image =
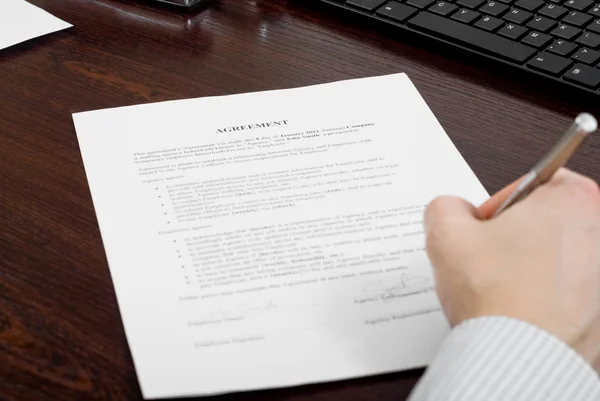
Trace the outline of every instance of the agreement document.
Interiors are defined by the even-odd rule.
[[[71,27],[72,25],[50,14],[44,10],[33,5],[24,0],[0,0],[0,50],[25,41]]]
[[[427,366],[449,329],[435,293],[432,272],[425,249],[423,210],[437,195],[458,195],[478,205],[489,196],[405,74],[396,74],[290,89],[165,102],[79,113],[73,118],[126,334],[145,399],[209,395],[339,380]]]

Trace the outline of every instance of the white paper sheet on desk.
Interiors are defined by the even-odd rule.
[[[427,365],[448,329],[433,289],[432,275],[424,247],[422,208],[435,197],[444,194],[461,196],[477,204],[489,196],[443,130],[407,76],[399,74],[294,89],[167,102],[75,114],[74,121],[123,321],[144,396],[150,398],[212,394],[337,380],[419,367]]]
[[[71,27],[72,25],[23,0],[0,0],[0,49],[4,49],[19,43],[41,36]]]

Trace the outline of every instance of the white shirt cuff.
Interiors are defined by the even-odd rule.
[[[598,375],[586,361],[568,345],[549,333],[531,324],[518,320],[505,317],[483,317],[465,321],[453,329],[443,343],[439,351],[411,395],[409,401],[589,401],[600,400],[600,379]]]

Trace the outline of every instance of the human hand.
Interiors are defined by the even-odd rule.
[[[427,251],[434,268],[437,292],[443,309],[451,325],[455,326],[467,319],[485,316],[506,316],[529,322],[551,333],[571,346],[592,364],[600,354],[600,190],[594,181],[565,169],[560,169],[550,181],[537,189],[526,198],[492,219],[488,219],[518,184],[518,180],[477,208],[461,199],[446,197],[437,198],[426,208],[425,217]]]

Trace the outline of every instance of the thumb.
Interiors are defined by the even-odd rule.
[[[424,216],[427,250],[432,263],[435,267],[439,267],[439,263],[447,262],[452,259],[454,254],[458,252],[465,251],[463,244],[468,245],[470,231],[480,222],[477,217],[477,209],[470,203],[463,199],[455,197],[446,196],[434,199],[426,208]]]

